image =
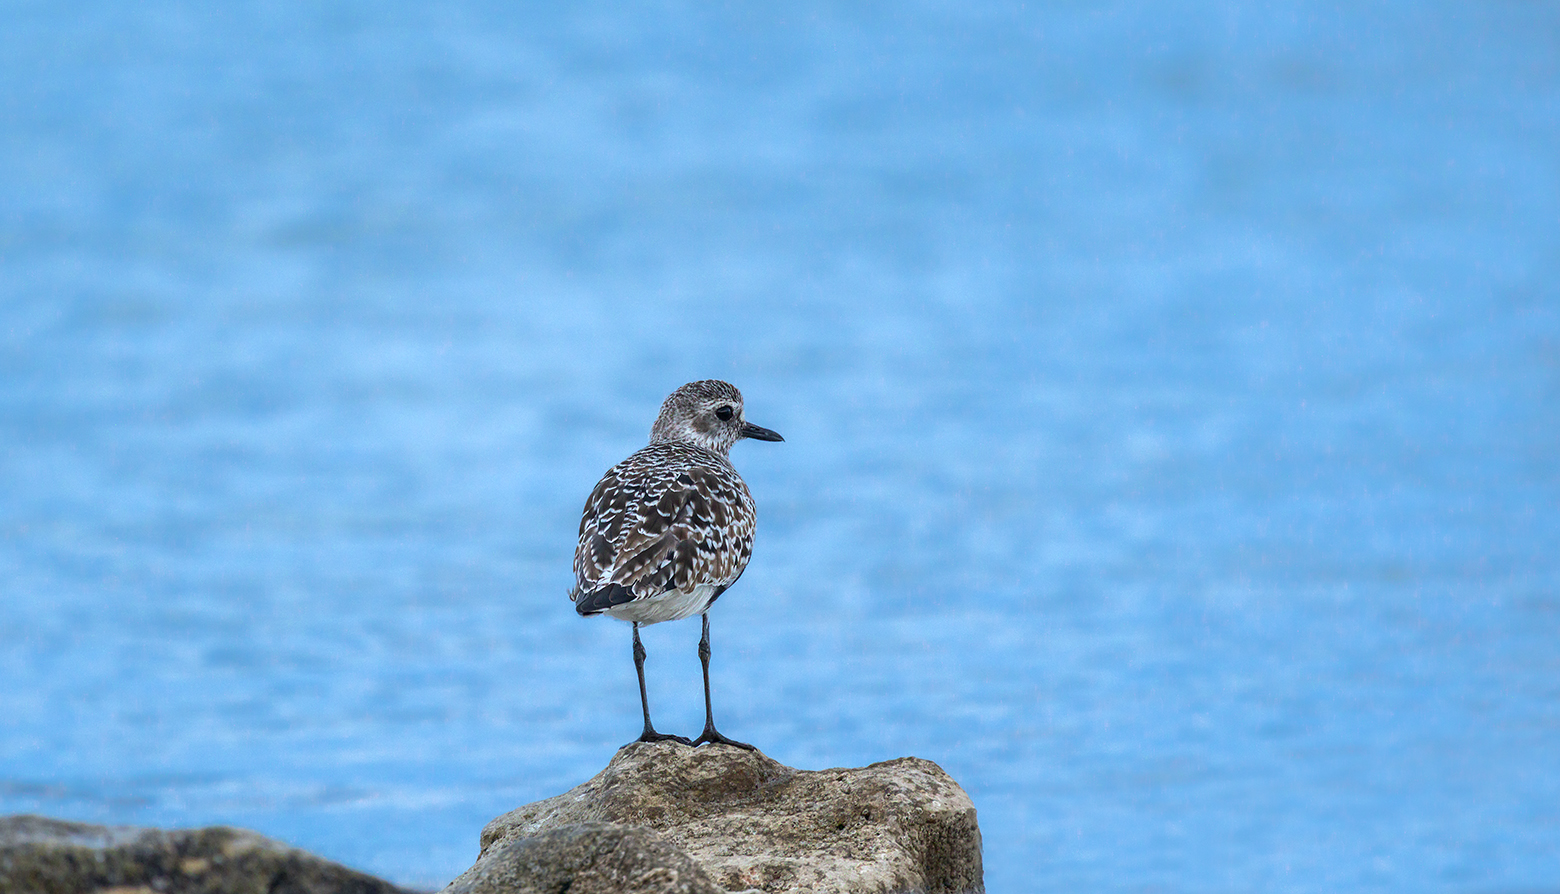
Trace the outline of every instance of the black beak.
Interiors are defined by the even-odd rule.
[[[780,442],[784,441],[783,437],[776,432],[750,423],[744,423],[739,437],[774,442]]]

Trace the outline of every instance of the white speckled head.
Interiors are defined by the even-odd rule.
[[[738,389],[728,383],[717,380],[703,380],[683,385],[666,398],[651,431],[650,443],[687,443],[726,457],[733,443],[743,438],[773,441],[784,440],[777,433],[745,422],[742,397]]]

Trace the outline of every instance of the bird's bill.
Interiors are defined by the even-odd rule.
[[[781,442],[785,439],[776,432],[750,423],[744,423],[740,437],[773,442]]]

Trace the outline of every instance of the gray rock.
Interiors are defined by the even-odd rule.
[[[534,836],[508,839],[485,849],[475,865],[446,888],[444,894],[691,894],[721,894],[721,890],[687,855],[645,827],[594,823],[562,825]]]
[[[85,894],[91,892],[122,894],[406,894],[404,889],[248,831],[223,827],[170,831],[132,827],[109,827],[23,815],[0,818],[0,894]]]
[[[958,894],[983,891],[981,840],[973,804],[959,785],[933,762],[907,757],[856,769],[804,771],[786,767],[760,753],[718,745],[691,748],[673,743],[634,744],[623,747],[601,773],[567,793],[519,808],[492,821],[482,832],[482,859],[544,833],[580,824],[601,823],[649,827],[686,853],[724,890],[823,894],[827,892]]]

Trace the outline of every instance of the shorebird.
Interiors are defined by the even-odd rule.
[[[581,616],[604,614],[633,623],[633,651],[645,723],[639,742],[674,741],[690,745],[721,743],[753,751],[753,746],[729,739],[717,731],[713,720],[709,678],[709,606],[741,576],[752,554],[756,509],[749,490],[729,460],[729,450],[741,438],[781,442],[780,434],[745,421],[741,392],[725,381],[705,380],[683,385],[665,399],[650,434],[650,444],[608,470],[589,496],[584,508],[573,566],[577,583],[569,595]],[[702,635],[698,649],[703,670],[706,722],[702,734],[696,739],[656,732],[651,721],[644,677],[645,652],[639,634],[639,626],[682,619],[702,615]]]

